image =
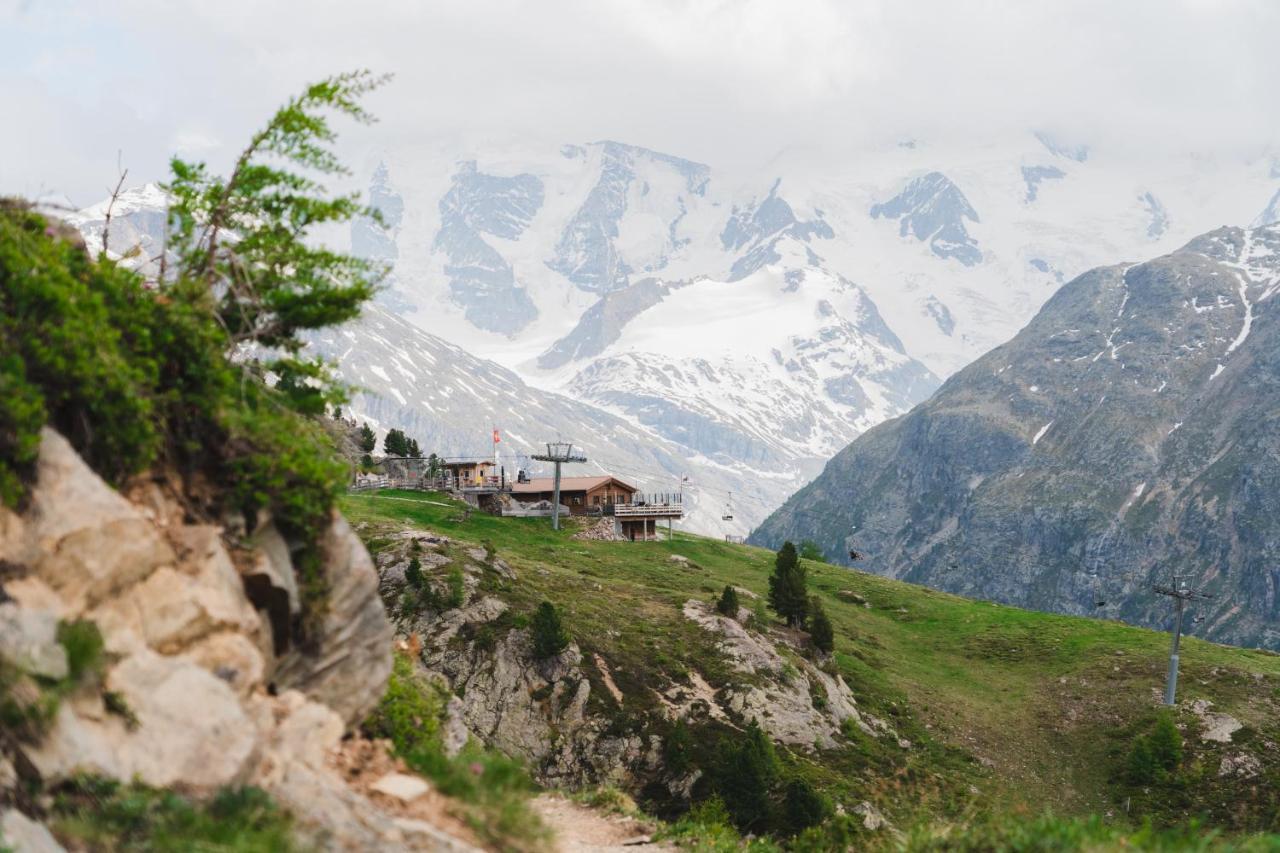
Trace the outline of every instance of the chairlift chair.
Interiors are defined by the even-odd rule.
[[[734,518],[732,500],[732,494],[730,491],[728,501],[725,506],[722,517],[722,521],[732,521]]]

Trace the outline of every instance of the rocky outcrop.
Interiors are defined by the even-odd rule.
[[[840,675],[827,673],[800,657],[789,660],[782,655],[773,641],[765,635],[747,629],[737,620],[717,613],[702,602],[689,599],[682,608],[685,617],[718,636],[718,648],[739,672],[755,677],[752,682],[728,688],[716,697],[718,704],[734,718],[756,723],[774,739],[793,746],[811,748],[816,744],[824,748],[835,747],[844,721],[850,720],[868,735],[877,736],[888,731],[887,726],[876,718],[861,714],[851,691]]]
[[[445,849],[436,829],[404,820],[348,786],[335,765],[345,734],[381,697],[391,665],[390,627],[377,594],[377,577],[367,553],[340,515],[325,530],[320,553],[330,595],[324,619],[306,647],[293,643],[278,655],[274,620],[296,616],[289,550],[278,534],[261,533],[249,540],[210,524],[185,523],[182,508],[153,492],[136,504],[101,481],[57,432],[45,429],[29,505],[19,514],[0,508],[0,664],[19,675],[7,698],[31,712],[31,723],[21,731],[0,733],[2,785],[52,786],[82,772],[200,795],[228,786],[259,785],[295,816],[295,824],[308,843],[323,849]],[[74,673],[60,629],[73,623],[93,623],[106,649],[98,662],[77,647]],[[3,816],[5,835],[39,850],[45,836],[38,825],[12,811]],[[274,606],[256,607],[253,591],[278,590]],[[57,709],[41,722],[39,708]]]

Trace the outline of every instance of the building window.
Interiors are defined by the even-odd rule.
[[[598,495],[597,495],[593,497],[593,504],[598,506],[601,502],[600,496]]]
[[[573,497],[573,504],[576,506],[581,505],[583,499],[579,496]]]

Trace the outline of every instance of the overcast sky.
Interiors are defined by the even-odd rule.
[[[177,151],[222,165],[281,100],[311,79],[359,66],[395,73],[395,82],[371,101],[383,123],[347,135],[353,149],[406,151],[458,135],[564,141],[616,138],[713,164],[761,164],[783,148],[818,144],[827,151],[855,151],[859,144],[906,135],[958,141],[1041,127],[1093,145],[1251,156],[1280,139],[1280,3],[1273,0],[1003,0],[996,2],[949,0],[489,0],[368,2],[239,0],[88,1],[0,0],[0,193],[63,193],[79,205],[99,200],[114,181],[118,151],[133,183],[163,178],[168,155]]]

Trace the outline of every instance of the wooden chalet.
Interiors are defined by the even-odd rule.
[[[469,488],[484,487],[494,483],[497,479],[494,463],[488,460],[459,460],[455,461],[445,460],[441,465],[444,476],[453,488]]]
[[[658,522],[665,521],[669,522],[683,518],[682,496],[678,494],[649,495],[639,493],[638,489],[608,474],[594,477],[566,477],[561,480],[561,504],[574,516],[596,515],[614,518],[615,532],[623,538],[635,541],[649,541],[658,539]],[[540,477],[512,484],[512,498],[523,503],[543,501],[551,502],[554,498],[554,478]]]
[[[569,508],[571,515],[583,515],[599,513],[618,504],[629,503],[638,490],[634,487],[611,476],[603,475],[591,477],[563,477],[561,481],[561,504]],[[554,479],[550,477],[536,477],[524,482],[513,483],[511,489],[513,498],[521,502],[552,501],[554,497]]]

